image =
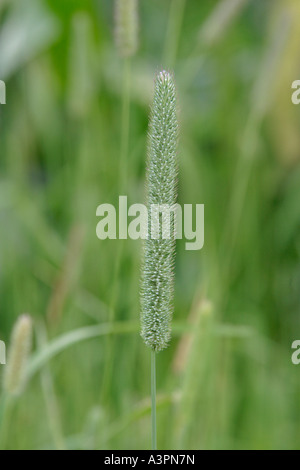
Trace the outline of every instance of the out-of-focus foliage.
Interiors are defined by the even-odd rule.
[[[299,449],[299,369],[291,363],[291,343],[300,336],[299,295],[300,271],[300,221],[299,216],[300,174],[299,109],[291,103],[291,83],[300,77],[300,5],[298,0],[215,0],[200,2],[181,0],[140,0],[140,48],[131,61],[131,97],[129,147],[127,166],[129,204],[144,201],[147,125],[155,72],[162,67],[175,69],[180,104],[179,203],[205,203],[205,247],[199,252],[185,252],[183,239],[177,245],[174,333],[170,348],[158,355],[158,440],[160,448],[244,448]],[[36,372],[14,407],[5,440],[7,448],[88,448],[131,449],[148,448],[150,439],[149,353],[138,334],[141,245],[135,241],[97,240],[95,210],[100,203],[117,204],[120,192],[119,175],[123,66],[114,45],[113,4],[112,0],[1,0],[0,5],[0,79],[7,82],[7,105],[0,107],[1,158],[0,163],[0,338],[8,342],[14,321],[23,312],[30,312],[36,323],[36,349],[47,348],[47,343],[79,328],[79,333],[59,339],[55,357]]]

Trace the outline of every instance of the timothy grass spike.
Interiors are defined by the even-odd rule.
[[[126,58],[130,57],[134,55],[138,47],[138,0],[116,0],[115,9],[115,41],[121,57]]]
[[[16,396],[21,393],[24,385],[26,366],[31,347],[32,333],[32,321],[30,315],[21,315],[17,321],[14,327],[12,335],[10,348],[4,381],[4,390],[9,395]]]
[[[173,213],[162,212],[159,216],[159,223],[161,229],[158,238],[153,238],[151,231],[153,218],[158,216],[150,212],[153,205],[166,206],[173,209],[176,203],[177,193],[177,161],[178,127],[176,89],[173,75],[165,70],[156,75],[154,98],[150,120],[148,150],[147,186],[148,222],[148,235],[145,242],[142,278],[142,291],[141,334],[146,344],[157,352],[167,347],[171,336],[171,323],[173,310],[175,245],[175,217]],[[163,237],[164,217],[169,217],[170,227],[170,237]]]

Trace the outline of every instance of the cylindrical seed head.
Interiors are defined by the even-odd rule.
[[[15,396],[19,395],[22,391],[24,384],[26,367],[29,354],[31,349],[32,335],[32,321],[29,315],[20,316],[15,325],[13,330],[7,364],[5,373],[4,384],[4,389],[7,394]]]
[[[177,161],[178,127],[176,89],[173,75],[166,71],[162,71],[156,75],[154,98],[150,121],[148,151],[147,185],[148,223],[148,233],[144,248],[144,255],[142,273],[142,285],[141,302],[142,306],[141,319],[141,334],[146,344],[157,352],[167,347],[171,334],[171,323],[173,311],[175,244],[175,217],[172,211],[160,214],[160,232],[158,238],[154,238],[151,233],[152,223],[151,206],[164,206],[170,209],[176,204],[177,192]],[[167,216],[169,219],[171,236],[164,238],[162,228]]]
[[[138,47],[138,0],[115,0],[115,41],[121,57],[125,58],[134,55]]]

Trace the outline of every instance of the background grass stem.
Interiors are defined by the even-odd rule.
[[[127,191],[128,168],[129,168],[128,156],[129,140],[130,118],[130,96],[131,74],[131,61],[129,57],[123,61],[123,81],[122,104],[122,113],[121,134],[120,157],[120,187],[122,192]]]
[[[169,18],[166,39],[163,57],[163,62],[165,66],[172,69],[176,62],[177,55],[180,38],[186,3],[186,0],[174,0],[171,2],[170,9]]]
[[[126,57],[123,61],[123,80],[122,103],[121,139],[120,150],[120,163],[119,186],[121,195],[126,195],[128,191],[128,170],[129,166],[128,155],[129,140],[130,118],[130,99],[131,71],[131,59]],[[120,271],[124,249],[124,240],[120,240],[118,246],[114,272],[113,276],[111,300],[109,311],[109,322],[113,323],[115,319],[116,306],[119,294],[118,287],[118,278]],[[112,366],[114,358],[113,349],[114,337],[108,336],[106,343],[106,355],[107,359],[105,363],[105,367],[103,377],[102,394],[102,398],[105,402],[109,389],[109,385],[111,381]]]
[[[9,432],[9,424],[13,403],[13,399],[5,393],[3,393],[1,398],[0,401],[0,450],[4,450],[6,449],[8,430]]]

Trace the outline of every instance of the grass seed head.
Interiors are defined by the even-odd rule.
[[[25,371],[29,354],[31,349],[32,333],[32,321],[29,315],[20,316],[15,325],[13,330],[7,364],[4,382],[4,390],[10,395],[17,396],[22,392],[25,380]]]
[[[121,57],[125,58],[133,56],[137,50],[138,46],[138,0],[116,0],[115,9],[115,41]]]
[[[170,217],[164,212],[160,217],[160,224],[161,228],[159,237],[155,239],[151,235],[152,218],[151,211],[151,205],[162,205],[171,208],[176,204],[177,192],[177,161],[178,127],[176,89],[173,74],[162,70],[156,75],[154,97],[150,120],[148,150],[147,189],[148,219],[148,235],[145,243],[142,273],[141,314],[141,334],[146,344],[157,352],[167,347],[171,336],[171,323],[173,310],[175,245],[175,218],[171,212],[170,237],[163,239],[162,230],[165,217]]]

